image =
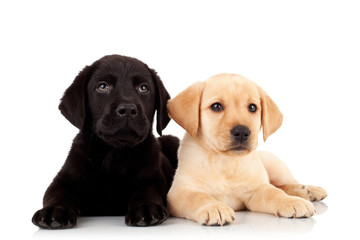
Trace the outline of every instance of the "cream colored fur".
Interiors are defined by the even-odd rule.
[[[175,175],[173,184],[168,194],[168,207],[171,215],[189,219],[205,225],[220,225],[233,222],[235,218],[235,211],[247,209],[253,211],[272,214],[285,217],[311,217],[315,212],[313,204],[309,201],[319,201],[327,196],[326,191],[319,187],[302,185],[297,182],[290,172],[286,165],[273,154],[266,152],[255,151],[258,143],[258,133],[262,128],[264,141],[282,125],[282,115],[278,108],[269,96],[257,85],[241,76],[233,74],[219,74],[203,82],[195,83],[168,102],[169,115],[187,131],[180,145],[178,152],[179,164]],[[251,134],[245,149],[240,151],[234,150],[230,132],[235,125],[245,125],[250,129]],[[222,103],[223,111],[215,112],[210,108],[213,103]],[[254,104],[258,107],[256,112],[250,112],[248,108],[249,104]]]

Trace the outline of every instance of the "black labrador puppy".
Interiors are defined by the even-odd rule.
[[[157,115],[157,131],[160,135],[170,120],[166,108],[167,101],[170,97],[158,75],[144,63],[134,58],[116,55],[110,55],[102,58],[82,70],[71,85],[65,92],[59,107],[63,115],[80,130],[75,138],[65,163],[45,193],[43,201],[43,208],[34,214],[32,222],[40,228],[55,229],[70,228],[75,226],[78,216],[112,216],[125,215],[126,224],[140,226],[154,225],[162,223],[168,216],[168,212],[166,208],[166,195],[172,182],[175,169],[177,165],[177,149],[180,141],[175,137],[169,136],[155,137],[152,132],[152,127],[155,110]]]

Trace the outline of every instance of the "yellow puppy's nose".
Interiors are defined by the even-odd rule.
[[[231,136],[233,141],[236,141],[242,144],[246,143],[247,142],[249,138],[251,133],[248,127],[243,125],[237,125],[233,127],[231,131]]]

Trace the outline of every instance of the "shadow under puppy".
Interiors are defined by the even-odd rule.
[[[203,82],[196,82],[168,102],[168,110],[171,118],[187,131],[180,145],[178,152],[179,163],[175,175],[173,184],[168,194],[168,208],[171,215],[189,219],[205,225],[221,225],[235,221],[235,211],[246,209],[257,212],[273,214],[284,217],[311,217],[315,212],[313,204],[309,201],[319,201],[327,196],[326,191],[319,187],[302,185],[297,182],[284,163],[271,153],[254,151],[258,144],[258,133],[262,127],[264,141],[281,126],[283,117],[278,108],[269,96],[256,84],[238,75],[232,74],[219,74]]]
[[[166,195],[171,184],[177,163],[176,153],[179,143],[177,137],[163,136],[157,139],[152,132],[152,126],[155,110],[157,114],[157,131],[160,135],[170,120],[167,113],[166,104],[170,97],[158,75],[144,63],[134,58],[116,55],[111,55],[103,57],[81,71],[72,84],[65,92],[59,107],[63,115],[75,126],[80,130],[75,138],[65,163],[45,193],[43,201],[43,208],[35,213],[32,219],[33,223],[41,228],[55,229],[70,228],[74,226],[79,215],[86,216],[111,215],[126,215],[126,224],[141,226],[160,224],[168,217],[168,212],[165,207]]]

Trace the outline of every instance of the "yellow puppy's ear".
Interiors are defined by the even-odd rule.
[[[279,129],[282,124],[283,119],[283,115],[282,114],[277,106],[264,90],[262,90],[259,86],[261,97],[261,110],[262,108],[261,116],[261,120],[263,131],[263,137],[264,143],[268,137],[272,134]]]
[[[204,86],[204,82],[196,82],[177,95],[175,98],[169,100],[167,104],[167,109],[170,117],[177,123],[182,127],[193,137],[197,135],[199,124],[200,116],[199,118],[200,112],[200,106],[202,94]]]

